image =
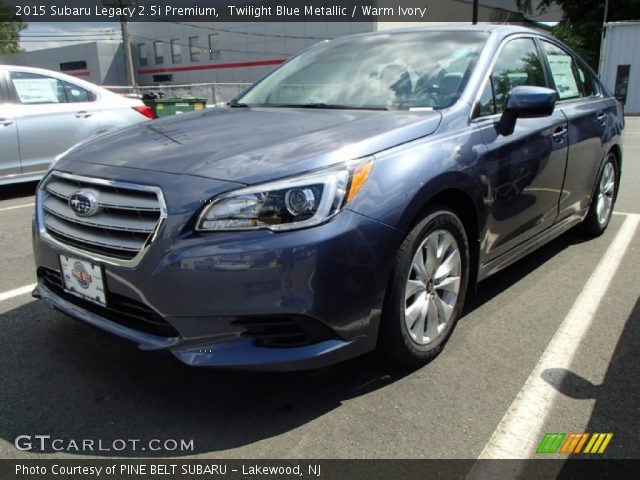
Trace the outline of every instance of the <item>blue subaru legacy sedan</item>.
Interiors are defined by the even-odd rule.
[[[393,362],[417,366],[435,357],[447,342],[474,285],[578,224],[588,236],[600,235],[609,224],[618,189],[622,162],[621,135],[624,123],[619,104],[578,56],[553,36],[513,25],[401,30],[353,36],[314,45],[288,61],[225,106],[158,120],[112,132],[78,145],[62,155],[39,184],[33,234],[38,283],[33,295],[70,316],[140,344],[143,350],[166,350],[188,365],[273,370],[307,369],[341,361],[378,348]]]

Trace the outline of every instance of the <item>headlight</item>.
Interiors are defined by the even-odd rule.
[[[333,216],[343,209],[346,204],[354,198],[366,180],[372,168],[373,160],[369,158],[363,161],[351,162],[321,171],[283,180],[237,190],[214,199],[204,210],[198,220],[196,230],[203,231],[245,230],[266,229],[277,231],[304,228],[320,224]]]

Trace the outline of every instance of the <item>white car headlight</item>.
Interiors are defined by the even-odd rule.
[[[201,214],[196,227],[197,231],[218,231],[268,229],[274,231],[292,230],[317,225],[329,219],[343,209],[346,204],[354,198],[366,180],[373,165],[373,159],[345,163],[332,168],[282,180],[237,190],[213,199]]]

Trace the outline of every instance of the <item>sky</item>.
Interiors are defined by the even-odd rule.
[[[121,38],[120,22],[35,22],[29,23],[27,28],[21,32],[20,47],[25,50],[29,51],[88,42],[99,41],[114,41],[119,42]]]

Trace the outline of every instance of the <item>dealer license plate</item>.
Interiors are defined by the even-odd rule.
[[[60,259],[61,269],[63,277],[64,287],[67,292],[95,303],[102,306],[106,306],[106,296],[105,292],[103,270],[101,266],[85,260],[65,255],[60,255]]]

